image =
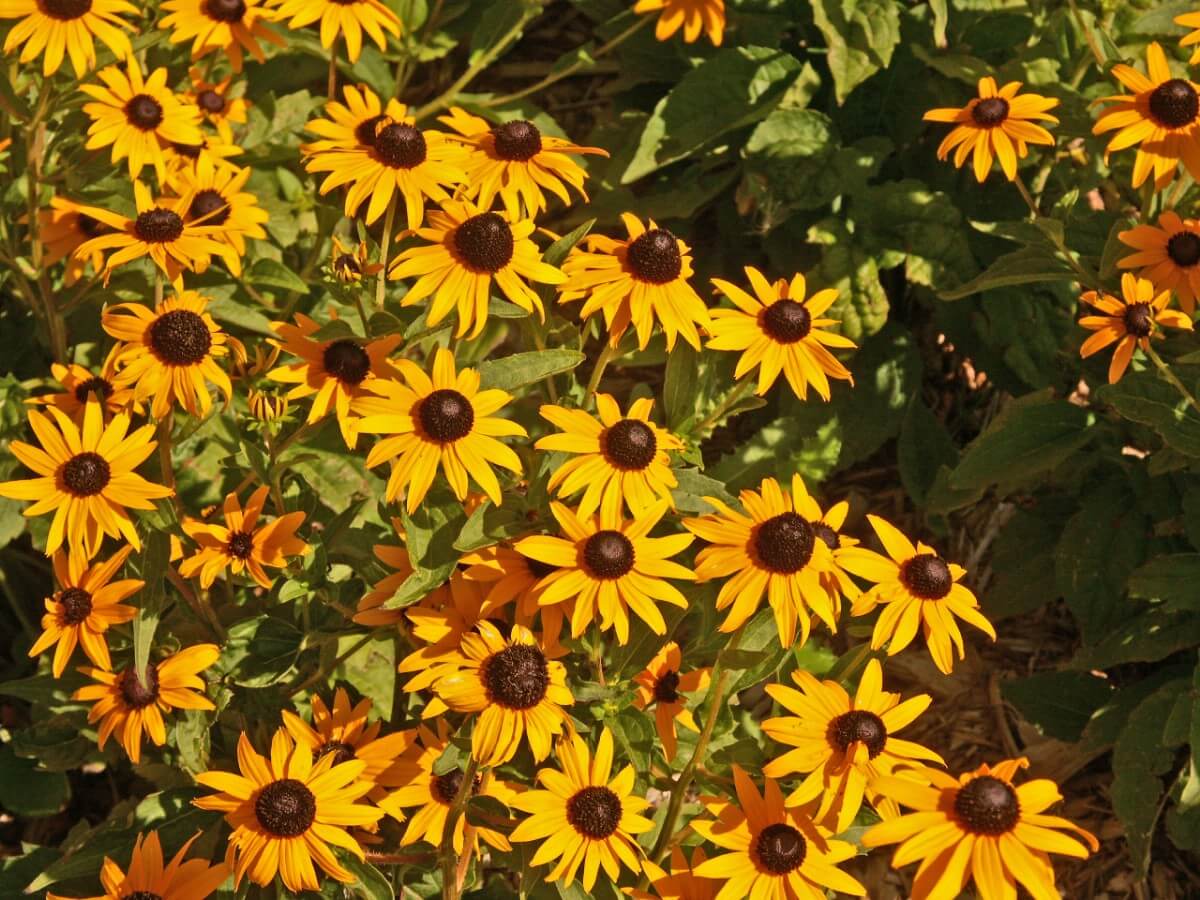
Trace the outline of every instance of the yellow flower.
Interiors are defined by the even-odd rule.
[[[839,555],[839,563],[844,569],[873,583],[873,587],[861,594],[852,607],[852,616],[865,615],[881,604],[885,607],[874,626],[870,649],[879,649],[888,644],[888,656],[897,654],[911,643],[920,627],[923,631],[932,659],[939,670],[948,675],[952,670],[956,651],[959,659],[964,655],[963,639],[956,617],[981,630],[994,641],[997,637],[993,626],[980,612],[977,598],[960,581],[965,574],[963,567],[946,561],[931,547],[921,542],[914,546],[900,531],[880,517],[868,515],[868,519],[888,555],[884,556],[862,547],[847,548]]]
[[[433,590],[421,602],[401,611],[411,626],[410,639],[416,648],[397,664],[399,674],[412,676],[403,685],[404,691],[413,692],[427,689],[443,676],[458,671],[463,660],[460,650],[463,640],[482,620],[483,589],[478,583],[468,581],[456,570],[446,584]],[[435,696],[422,711],[422,718],[428,718],[445,713],[446,706]],[[493,620],[492,625],[503,625]]]
[[[697,326],[709,328],[711,324],[707,307],[687,281],[693,274],[690,249],[684,242],[649,219],[647,228],[636,216],[626,213],[620,217],[628,233],[628,240],[618,240],[598,235],[588,235],[583,246],[574,248],[562,266],[568,280],[560,286],[560,304],[586,299],[579,315],[585,320],[598,311],[603,313],[611,346],[615,347],[631,323],[637,334],[639,349],[646,349],[656,320],[662,326],[668,349],[672,348],[678,335],[698,350],[701,344]]]
[[[725,0],[637,0],[633,8],[634,13],[644,13],[661,12],[655,30],[656,40],[666,41],[682,28],[685,43],[694,43],[703,31],[714,46],[721,46],[726,22]]]
[[[286,46],[285,40],[263,23],[273,19],[263,0],[164,0],[161,8],[169,13],[159,21],[159,28],[171,29],[170,41],[173,45],[192,40],[191,59],[195,61],[213,51],[223,51],[229,59],[234,72],[242,72],[244,48],[257,62],[263,62],[265,57],[259,40],[266,40],[279,46]]]
[[[401,23],[396,13],[379,0],[270,0],[275,7],[276,21],[289,19],[287,26],[296,30],[320,21],[320,41],[324,48],[331,49],[339,36],[344,38],[350,63],[356,62],[361,52],[364,31],[383,52],[386,48],[385,31],[398,38],[401,33]]]
[[[1041,121],[1057,124],[1058,120],[1047,112],[1058,105],[1059,100],[1031,93],[1020,95],[1021,82],[1011,82],[998,89],[994,77],[984,76],[978,82],[978,96],[962,108],[940,108],[929,110],[922,118],[927,121],[956,124],[937,149],[938,159],[944,160],[954,151],[953,165],[961,167],[969,155],[973,155],[973,169],[977,181],[983,183],[992,168],[993,157],[998,159],[1006,178],[1011,181],[1016,179],[1018,160],[1028,155],[1028,144],[1054,146],[1054,138],[1046,129],[1035,123]]]
[[[1184,311],[1190,315],[1195,311],[1197,297],[1200,293],[1200,222],[1194,219],[1183,219],[1171,209],[1159,214],[1157,226],[1142,224],[1118,233],[1118,240],[1137,251],[1118,260],[1117,267],[1121,269],[1138,269],[1137,275],[1148,280],[1160,291],[1174,291]]]
[[[199,549],[180,564],[180,574],[188,578],[198,575],[202,588],[210,588],[217,577],[229,567],[235,575],[247,571],[257,584],[268,591],[274,582],[263,567],[277,568],[286,565],[285,557],[300,555],[308,551],[308,545],[294,534],[306,515],[301,511],[287,513],[259,527],[258,520],[270,489],[264,485],[253,492],[243,512],[236,493],[227,494],[224,503],[224,525],[208,524],[201,519],[185,518],[182,524],[183,531],[200,545]]]
[[[234,143],[231,123],[246,124],[249,104],[242,96],[231,96],[232,74],[219,82],[206,80],[200,68],[192,67],[189,71],[191,86],[184,96],[200,110],[204,121],[214,125],[222,141],[226,145]]]
[[[363,240],[353,249],[346,248],[335,234],[332,239],[332,249],[330,259],[330,267],[336,279],[344,284],[355,284],[361,282],[363,278],[375,275],[383,268],[382,264],[369,262],[369,256],[366,244]]]
[[[1148,280],[1126,273],[1122,275],[1123,299],[1104,293],[1089,291],[1081,295],[1081,301],[1094,308],[1101,315],[1085,315],[1078,321],[1082,327],[1094,333],[1081,345],[1080,356],[1086,358],[1113,344],[1117,343],[1108,371],[1108,383],[1116,383],[1124,374],[1137,347],[1149,351],[1151,338],[1162,338],[1158,326],[1179,328],[1191,331],[1193,326],[1190,316],[1182,312],[1166,309],[1171,297],[1171,291],[1165,287],[1155,296],[1156,286]]]
[[[602,867],[610,884],[619,880],[622,865],[637,873],[642,850],[635,836],[653,829],[654,823],[642,815],[650,803],[633,793],[637,776],[631,764],[612,776],[614,752],[612,732],[606,727],[601,731],[594,758],[583,739],[572,729],[555,752],[561,769],[540,768],[536,778],[544,789],[530,790],[514,798],[510,805],[531,815],[515,827],[510,837],[513,842],[541,841],[530,863],[531,867],[556,862],[544,880],[572,884],[582,866],[581,882],[585,891],[591,891]]]
[[[635,887],[622,888],[622,892],[636,900],[716,900],[716,886],[715,881],[697,876],[694,871],[708,859],[703,848],[698,846],[693,849],[690,864],[679,845],[672,846],[669,874],[647,858],[642,863],[643,870],[654,889],[654,894]]]
[[[928,787],[907,777],[888,777],[877,782],[880,792],[915,812],[875,825],[862,838],[868,848],[899,842],[891,863],[896,869],[920,860],[913,887],[913,898],[951,897],[960,893],[972,879],[980,898],[1016,898],[1018,882],[1037,900],[1060,900],[1048,852],[1084,859],[1099,848],[1095,836],[1064,819],[1043,814],[1045,809],[1062,799],[1053,781],[1040,778],[1014,786],[1013,776],[1030,762],[1022,757],[992,766],[985,764],[956,778],[938,770],[922,768],[919,774],[933,783]],[[1074,831],[1086,845],[1056,829]]]
[[[1200,12],[1192,12],[1176,16],[1172,21],[1176,24],[1191,29],[1190,33],[1180,40],[1180,47],[1192,46],[1193,48],[1189,63],[1193,65],[1200,61],[1200,47],[1194,46],[1200,43]]]
[[[405,619],[405,610],[401,608],[386,610],[380,608],[414,571],[409,558],[407,547],[402,544],[374,544],[373,553],[378,560],[393,571],[375,584],[360,600],[352,620],[358,624],[374,628],[394,625]],[[399,520],[393,519],[393,525],[403,541],[403,529]]]
[[[38,235],[44,246],[43,266],[48,267],[62,260],[67,259],[64,283],[68,286],[75,284],[90,265],[92,271],[99,272],[103,264],[103,254],[97,250],[81,258],[73,255],[75,250],[84,243],[103,234],[111,233],[113,228],[82,211],[87,208],[62,197],[53,197],[49,208],[38,211]]]
[[[158,662],[148,662],[145,681],[140,680],[132,664],[119,673],[84,666],[79,670],[97,682],[80,688],[71,697],[76,701],[94,701],[88,716],[88,723],[99,722],[98,745],[101,751],[114,731],[133,764],[140,763],[143,730],[155,746],[162,746],[166,739],[163,715],[174,709],[214,710],[215,706],[203,693],[206,685],[199,673],[213,665],[221,654],[215,644],[199,644],[187,648]]]
[[[252,173],[250,167],[216,166],[213,157],[202,153],[194,166],[180,169],[173,178],[173,185],[187,204],[185,223],[216,228],[214,237],[232,246],[240,257],[246,254],[245,238],[266,239],[268,235],[262,226],[269,218],[267,211],[258,206],[257,196],[243,189]]]
[[[366,84],[343,86],[344,103],[331,99],[323,105],[328,118],[320,118],[309,121],[305,126],[305,130],[317,135],[321,140],[301,145],[301,150],[305,157],[332,150],[369,149],[375,145],[376,125],[389,120],[397,123],[406,117],[407,107],[394,98],[389,98],[385,105]]]
[[[119,58],[127,58],[133,50],[124,31],[132,28],[120,15],[139,15],[138,8],[122,0],[8,0],[0,9],[0,19],[22,19],[8,32],[3,49],[6,54],[24,44],[19,60],[21,64],[28,63],[44,51],[43,76],[50,76],[59,69],[65,54],[69,56],[76,78],[81,78],[97,64],[93,38],[98,38]]]
[[[213,865],[205,858],[186,859],[187,853],[200,834],[196,834],[187,840],[171,860],[165,864],[157,831],[137,835],[127,873],[115,861],[106,856],[99,876],[105,893],[87,900],[122,900],[151,897],[161,900],[203,900],[216,891],[229,875],[230,869],[224,862]],[[72,900],[48,892],[45,900]]]
[[[247,407],[251,416],[260,422],[267,423],[275,422],[285,417],[289,408],[289,403],[287,395],[257,390],[252,388],[247,392]]]
[[[465,568],[461,577],[477,583],[486,591],[480,612],[480,618],[488,618],[510,603],[515,603],[514,621],[532,629],[535,619],[539,619],[547,655],[553,658],[566,653],[559,643],[562,627],[573,606],[571,601],[541,607],[540,600],[545,588],[545,579],[557,568],[525,556],[508,544],[499,544],[463,555],[458,563]]]
[[[709,686],[711,670],[707,667],[681,673],[682,655],[679,646],[674,640],[664,645],[634,680],[638,687],[634,702],[635,708],[644,709],[654,705],[656,729],[663,747],[665,759],[670,763],[674,758],[677,746],[676,722],[694,732],[700,731],[691,711],[686,706],[686,699],[680,696],[681,692],[691,693],[706,690]]]
[[[63,392],[37,395],[26,401],[31,404],[56,407],[78,424],[82,422],[87,402],[93,397],[102,404],[105,412],[115,414],[131,409],[139,415],[142,411],[141,403],[136,402],[132,388],[116,386],[116,359],[120,351],[120,346],[114,346],[105,359],[98,374],[79,364],[73,363],[68,366],[57,363],[51,363],[51,373],[63,388]]]

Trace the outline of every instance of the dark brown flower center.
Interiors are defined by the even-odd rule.
[[[657,443],[654,431],[644,422],[634,419],[624,419],[607,428],[601,435],[601,449],[606,460],[616,468],[627,471],[639,471],[649,466],[654,459],[657,449]]]
[[[678,688],[681,676],[675,671],[667,671],[658,678],[654,686],[654,696],[656,701],[667,703],[675,703],[679,698]]]
[[[146,94],[137,94],[126,103],[125,110],[128,122],[140,130],[147,131],[155,129],[163,120],[164,116],[161,104],[154,98]]]
[[[438,443],[449,443],[462,439],[471,433],[475,418],[473,408],[465,396],[453,389],[437,389],[421,401],[418,407],[418,418],[422,429],[427,436]]]
[[[953,584],[953,577],[946,562],[934,554],[919,554],[900,566],[900,579],[910,593],[919,598],[927,600],[938,600],[944,598],[949,592]]]
[[[148,706],[155,702],[159,694],[159,678],[156,665],[149,663],[146,669],[146,679],[144,684],[138,677],[135,667],[131,666],[124,670],[117,683],[123,699],[126,706],[132,709],[140,709]]]
[[[598,531],[586,539],[583,549],[583,561],[590,574],[596,578],[604,580],[618,579],[627,574],[633,568],[635,561],[634,545],[621,531],[606,529]]]
[[[251,534],[245,531],[238,530],[231,533],[227,542],[226,549],[229,555],[242,560],[249,558],[253,550],[253,538]]]
[[[70,587],[65,589],[58,595],[57,600],[60,610],[60,617],[63,625],[78,625],[86,619],[92,610],[92,595],[87,591],[78,587]]]
[[[880,716],[865,710],[852,710],[833,719],[829,725],[827,737],[829,742],[845,753],[853,743],[860,742],[866,745],[870,759],[874,758],[883,751],[887,740],[887,729]]]
[[[646,231],[628,245],[626,252],[626,260],[634,276],[641,281],[657,284],[665,284],[677,279],[682,269],[682,260],[677,240],[672,233],[664,229],[651,229]]]
[[[93,496],[101,492],[109,484],[111,473],[108,462],[98,453],[87,451],[74,456],[59,468],[59,479],[68,492],[77,497]]]
[[[316,755],[318,759],[331,754],[334,756],[333,765],[338,765],[355,759],[355,751],[354,747],[344,742],[330,741],[318,748]]]
[[[498,213],[488,212],[467,219],[454,230],[453,240],[455,249],[470,268],[480,272],[494,273],[504,268],[512,259],[514,248],[513,234],[508,223]]]
[[[148,329],[148,340],[156,356],[165,363],[178,366],[196,365],[206,358],[212,346],[212,335],[203,318],[193,311],[178,309],[161,314]]]
[[[355,127],[354,132],[356,140],[361,144],[368,147],[374,147],[376,138],[376,129],[379,124],[386,121],[388,117],[383,115],[376,115],[363,120]]]
[[[464,777],[463,770],[454,769],[444,774],[434,776],[431,782],[431,790],[435,798],[440,802],[446,805],[452,804],[457,797],[462,785]],[[475,795],[482,782],[480,776],[476,775],[473,779],[471,794]]]
[[[173,241],[179,238],[183,232],[184,223],[177,213],[171,210],[160,208],[156,208],[140,213],[134,223],[133,230],[138,238],[147,243],[165,243]]]
[[[527,567],[535,579],[541,579],[558,570],[558,567],[533,559],[526,557],[525,560]]]
[[[753,844],[754,857],[763,869],[774,875],[785,875],[797,869],[803,864],[807,850],[806,841],[799,831],[790,825],[782,823],[778,823],[767,826],[759,833]]]
[[[200,153],[206,144],[195,145],[172,142],[170,145],[175,152],[188,159],[194,160],[198,159]]]
[[[515,644],[503,649],[489,657],[482,667],[482,680],[487,690],[489,699],[509,709],[520,710],[533,708],[545,697],[550,681],[546,659],[542,651],[533,645]]]
[[[73,392],[76,400],[81,403],[86,403],[91,395],[93,395],[102,402],[112,395],[113,388],[110,382],[103,377],[95,376],[77,384]]]
[[[427,155],[427,147],[425,139],[420,130],[408,124],[393,123],[376,129],[373,146],[380,161],[391,168],[413,168],[424,162]]]
[[[1168,241],[1166,247],[1169,258],[1178,266],[1185,268],[1189,268],[1200,262],[1200,236],[1189,231],[1175,233]]]
[[[782,344],[791,344],[799,341],[808,335],[811,329],[812,317],[806,307],[801,303],[788,299],[781,299],[767,307],[759,313],[760,327],[776,342]]]
[[[1008,101],[1000,97],[991,97],[980,100],[972,107],[971,114],[972,119],[977,126],[985,128],[992,128],[1002,123],[1008,116],[1010,107]]]
[[[100,235],[112,232],[112,228],[91,216],[84,213],[78,213],[76,219],[76,227],[79,232],[89,238],[93,238]]]
[[[354,255],[347,253],[343,253],[335,258],[333,264],[333,268],[338,275],[343,278],[350,278],[362,275],[362,267],[358,260]]]
[[[1200,111],[1200,100],[1195,89],[1189,81],[1175,78],[1162,83],[1150,93],[1149,108],[1152,116],[1161,125],[1171,128],[1179,128],[1190,124],[1195,121]]]
[[[1020,817],[1020,804],[1015,790],[1008,784],[992,776],[982,775],[974,778],[956,792],[954,804],[955,812],[966,829],[976,834],[997,836],[1010,831],[1017,823]]]
[[[356,386],[362,383],[368,375],[371,363],[369,355],[358,343],[350,339],[341,339],[331,343],[324,349],[322,357],[323,367],[326,372],[345,384]]]
[[[259,823],[267,832],[278,837],[297,837],[308,831],[316,815],[316,798],[310,789],[298,780],[288,778],[270,783],[261,790],[255,802],[255,813]]]
[[[757,558],[764,567],[779,574],[793,574],[804,568],[812,557],[815,537],[813,528],[805,519],[793,512],[785,512],[762,522],[757,528],[752,539]]]
[[[121,900],[163,900],[162,895],[147,891],[135,891],[122,896]]]
[[[502,159],[510,161],[526,161],[537,155],[542,149],[542,141],[539,129],[531,122],[524,120],[516,120],[502,124],[492,129],[496,155]]]
[[[69,21],[80,18],[91,10],[93,0],[39,0],[39,7],[44,14],[59,21]]]
[[[816,537],[821,539],[829,549],[834,550],[839,549],[841,545],[840,540],[840,535],[831,527],[823,522],[817,521],[810,524]]]
[[[240,22],[244,16],[247,8],[244,0],[204,0],[202,7],[206,15],[211,19],[222,22],[229,23]]]
[[[209,113],[218,113],[224,110],[225,104],[225,99],[220,93],[212,89],[204,89],[197,96],[197,104],[203,110]]]
[[[1154,321],[1152,309],[1148,303],[1134,303],[1127,306],[1123,315],[1124,325],[1129,334],[1142,338],[1148,337],[1154,331]]]
[[[604,786],[590,786],[582,789],[571,796],[567,803],[567,819],[577,832],[587,837],[597,840],[603,840],[617,831],[621,819],[622,809],[620,799],[612,790]]]
[[[217,191],[213,189],[204,189],[196,193],[189,208],[189,217],[202,226],[218,226],[226,222],[230,215],[230,206],[224,197]]]

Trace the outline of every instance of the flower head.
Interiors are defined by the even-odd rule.
[[[379,0],[272,0],[277,21],[286,21],[289,28],[298,29],[320,22],[320,44],[330,52],[339,36],[345,40],[349,61],[354,64],[361,54],[364,33],[372,39],[382,52],[386,47],[385,31],[396,37],[401,36],[402,24],[395,12]]]
[[[76,78],[81,78],[96,65],[95,37],[99,39],[118,58],[127,58],[133,51],[125,31],[132,27],[121,15],[139,15],[138,8],[124,0],[14,0],[0,7],[0,19],[22,19],[8,31],[3,48],[6,54],[24,45],[18,61],[23,65],[43,53],[42,75],[49,76],[58,71],[65,56],[69,57]]]
[[[189,838],[170,861],[165,863],[157,831],[139,833],[135,840],[127,873],[117,863],[106,855],[100,874],[100,879],[105,893],[89,900],[146,900],[151,897],[160,900],[202,900],[216,891],[229,875],[229,867],[223,863],[213,865],[205,858],[186,859],[187,853],[200,834],[196,834]],[[71,900],[48,892],[45,900]]]
[[[66,258],[66,270],[64,283],[69,286],[76,283],[89,267],[95,272],[100,272],[104,259],[102,252],[95,250],[82,257],[74,255],[76,249],[93,238],[112,232],[112,227],[85,213],[85,207],[63,197],[56,196],[51,199],[49,208],[38,211],[38,235],[44,246],[43,265],[48,267]]]
[[[243,65],[243,49],[259,62],[266,60],[259,40],[265,40],[282,47],[287,45],[283,38],[266,25],[274,17],[267,9],[267,0],[164,0],[161,8],[169,13],[158,23],[161,28],[171,29],[170,42],[176,44],[192,40],[191,59],[195,61],[214,51],[221,51],[228,57],[234,72],[241,72]]]
[[[1081,344],[1080,356],[1086,358],[1115,343],[1116,347],[1108,371],[1108,383],[1117,383],[1126,371],[1136,348],[1149,350],[1151,338],[1161,338],[1160,326],[1193,330],[1192,320],[1187,313],[1166,309],[1172,293],[1166,287],[1156,294],[1156,286],[1148,280],[1126,273],[1122,277],[1122,298],[1094,291],[1085,292],[1080,299],[1101,314],[1083,316],[1079,321],[1080,326],[1094,333]]]
[[[656,728],[668,763],[674,759],[677,745],[676,723],[694,732],[699,732],[699,728],[683,694],[707,690],[710,680],[711,671],[708,667],[682,672],[682,651],[676,641],[670,641],[659,650],[641,673],[633,678],[638,688],[633,704],[639,709],[654,707]]]
[[[65,413],[76,423],[81,423],[88,401],[93,398],[102,404],[105,412],[111,415],[128,410],[142,414],[142,404],[135,400],[133,388],[126,386],[117,387],[117,370],[116,361],[121,349],[119,345],[113,347],[105,359],[98,373],[77,363],[66,365],[59,363],[51,363],[51,373],[63,388],[62,392],[36,395],[26,402],[41,406],[53,406]]]
[[[703,33],[714,46],[721,46],[726,22],[725,0],[636,0],[633,10],[636,14],[660,12],[654,35],[658,41],[666,41],[682,29],[684,42],[691,44]]]
[[[1137,251],[1116,261],[1118,269],[1137,269],[1136,275],[1151,282],[1158,291],[1173,291],[1184,310],[1189,315],[1195,311],[1197,298],[1200,294],[1200,221],[1193,219],[1182,219],[1175,211],[1167,210],[1160,214],[1157,225],[1140,224],[1118,233],[1119,241]]]

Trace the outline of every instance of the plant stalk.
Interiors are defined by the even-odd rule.
[[[458,881],[458,861],[454,847],[454,835],[459,820],[463,815],[473,787],[475,777],[478,771],[478,762],[471,754],[457,794],[447,814],[439,853],[440,865],[443,877],[443,900],[459,900],[460,888]]]
[[[384,229],[381,241],[379,259],[381,266],[377,279],[375,302],[377,308],[383,309],[385,301],[385,292],[388,269],[388,257],[393,229],[397,198],[393,195],[385,215]],[[368,335],[366,322],[364,321],[364,334]]]
[[[1195,412],[1200,413],[1200,405],[1194,395],[1187,388],[1169,366],[1151,346],[1146,346],[1145,351],[1164,379],[1170,383]]]

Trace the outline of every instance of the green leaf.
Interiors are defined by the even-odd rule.
[[[186,710],[176,721],[174,730],[175,742],[180,754],[180,762],[185,771],[193,776],[209,769],[210,739],[211,726],[205,711],[194,710]]]
[[[303,294],[308,293],[308,285],[295,273],[282,263],[273,259],[264,257],[256,260],[243,274],[244,279],[251,284],[278,288]]]
[[[1038,283],[1075,281],[1077,276],[1073,269],[1058,255],[1036,247],[1026,247],[999,257],[981,274],[955,289],[939,292],[940,298],[947,301],[958,300],[986,290],[1006,286]]]
[[[542,380],[553,375],[574,370],[586,357],[580,351],[565,349],[548,349],[546,350],[525,352],[482,362],[478,368],[483,388],[510,391]]]
[[[663,410],[667,426],[671,431],[679,431],[684,423],[694,415],[697,390],[698,362],[699,352],[684,341],[679,341],[669,354],[665,370],[663,392]]]
[[[1128,373],[1116,384],[1104,385],[1097,392],[1098,398],[1112,405],[1123,417],[1153,428],[1168,445],[1187,456],[1200,457],[1200,418],[1169,384],[1150,372]]]
[[[1184,786],[1180,799],[1180,806],[1200,806],[1200,663],[1193,672],[1191,711],[1189,737],[1190,750],[1189,777]]]
[[[837,101],[843,103],[852,90],[880,69],[889,66],[893,52],[900,40],[900,6],[895,0],[861,0],[848,4],[838,0],[812,0],[812,10],[815,23],[825,38],[828,49],[828,64],[833,76]]]
[[[1182,553],[1155,557],[1132,573],[1128,582],[1129,593],[1135,597],[1162,601],[1167,608],[1177,611],[1200,609],[1200,597],[1195,588],[1200,582],[1200,553]]]
[[[678,512],[693,514],[711,513],[713,507],[702,498],[714,497],[728,504],[736,503],[735,498],[726,491],[722,482],[703,474],[695,468],[674,470],[678,484],[672,491],[672,496]]]
[[[1200,617],[1193,614],[1181,615],[1159,608],[1153,608],[1123,622],[1106,633],[1103,638],[1084,646],[1071,661],[1072,668],[1091,669],[1106,668],[1127,663],[1151,663],[1160,661],[1178,652],[1191,649],[1200,644]]]
[[[559,266],[567,257],[572,249],[590,233],[596,222],[596,218],[591,218],[570,232],[554,241],[546,250],[542,257],[543,261],[552,266]]]
[[[355,881],[342,887],[363,900],[394,900],[395,896],[390,879],[371,863],[362,860],[347,850],[339,847],[334,849],[341,865],[354,876]]]
[[[2,745],[0,749],[0,806],[17,815],[35,817],[54,815],[65,807],[70,797],[70,786],[66,775],[62,772],[48,772],[39,768],[36,760],[17,757],[10,745]]]
[[[165,591],[165,576],[170,554],[170,537],[166,532],[154,531],[147,536],[138,567],[139,577],[146,583],[139,596],[138,611],[133,623],[134,658],[135,670],[140,681],[146,684],[146,672],[156,629],[163,610]]]
[[[958,451],[942,423],[924,403],[918,394],[914,394],[908,405],[897,442],[897,458],[900,477],[905,489],[916,504],[921,505],[933,484],[939,469],[943,466],[953,467],[958,459]]]
[[[1089,673],[1073,671],[1039,672],[1023,678],[1001,682],[1001,691],[1005,699],[1016,707],[1024,717],[1051,737],[1068,742],[1077,741],[1094,713],[1108,701],[1113,691],[1112,682]]]

